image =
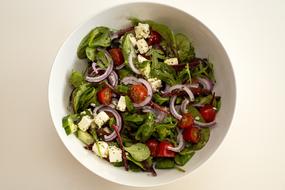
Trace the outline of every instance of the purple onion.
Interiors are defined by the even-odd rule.
[[[216,123],[216,121],[215,120],[211,122],[205,123],[206,122],[202,122],[195,120],[194,119],[194,124],[198,125],[197,126],[202,128],[207,127],[213,127]]]
[[[183,130],[178,130],[177,140],[178,142],[178,146],[174,147],[167,147],[168,150],[175,152],[181,152],[185,146],[185,142],[183,138],[182,131]]]
[[[183,114],[187,113],[188,112],[187,107],[190,101],[188,99],[184,99],[181,104],[181,110]]]
[[[118,76],[116,72],[114,71],[112,71],[108,77],[108,80],[111,86],[116,87],[118,83]]]
[[[175,96],[172,96],[170,100],[170,111],[171,113],[176,119],[181,120],[182,119],[182,115],[179,114],[175,108],[175,102],[177,98],[176,94]]]
[[[141,74],[141,73],[135,66],[133,62],[134,51],[132,49],[131,51],[128,58],[128,62],[130,67],[133,72],[137,74]]]
[[[201,78],[203,77],[199,77],[197,78],[199,85],[200,83],[203,87],[203,88],[208,90],[211,91],[213,90],[213,86],[214,86],[212,81],[205,77]]]

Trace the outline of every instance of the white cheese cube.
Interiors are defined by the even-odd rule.
[[[126,109],[126,103],[125,96],[120,96],[120,98],[116,107],[117,109],[118,110],[124,112]]]
[[[162,87],[162,83],[160,79],[154,78],[149,78],[148,81],[151,85],[152,88],[154,92],[158,90],[158,89]]]
[[[149,49],[147,42],[143,39],[141,39],[137,41],[137,46],[140,53],[141,54],[142,54],[146,53]]]
[[[149,60],[144,57],[140,55],[138,55],[137,58],[139,63],[141,63],[145,61],[147,61]]]
[[[143,75],[147,78],[149,78],[150,73],[151,69],[149,62],[144,68],[140,69],[140,70],[142,74]]]
[[[169,65],[177,65],[178,63],[178,59],[176,58],[171,58],[167,59],[163,62]]]
[[[122,150],[119,148],[115,146],[110,146],[108,147],[109,153],[109,161],[112,162],[121,162],[122,160]]]
[[[108,147],[109,147],[107,143],[103,141],[98,141],[96,145],[96,141],[94,144],[92,148],[92,150],[96,155],[100,156],[100,154],[101,152],[101,156],[104,158],[107,158],[108,156],[108,151],[109,153]],[[99,151],[98,149],[99,147]],[[100,153],[99,152],[100,149]]]
[[[131,42],[134,48],[136,46],[137,42],[137,41],[134,35],[132,33],[128,35]]]
[[[78,126],[82,131],[86,131],[90,126],[93,120],[88,116],[83,116],[79,123],[78,122]]]
[[[108,115],[103,111],[102,110],[99,114],[95,115],[94,122],[95,120],[96,125],[100,128],[110,119]]]
[[[146,38],[148,38],[150,33],[149,25],[147,24],[137,23],[139,24],[135,27],[135,31],[136,37],[137,39]]]

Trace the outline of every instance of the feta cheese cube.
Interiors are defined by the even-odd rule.
[[[137,42],[137,41],[134,35],[132,33],[128,35],[131,42],[134,48],[136,46]]]
[[[95,120],[96,125],[100,128],[110,119],[108,115],[103,111],[102,110],[99,114],[95,115],[94,122]]]
[[[83,116],[79,123],[78,122],[78,126],[82,131],[86,131],[90,126],[93,120],[88,116]]]
[[[142,54],[146,53],[149,49],[147,42],[143,39],[141,39],[137,41],[137,46],[140,53],[141,54]]]
[[[146,38],[148,38],[150,33],[149,25],[147,24],[137,23],[139,24],[135,27],[135,31],[136,37],[137,39]]]
[[[162,83],[160,79],[154,78],[149,78],[148,81],[151,85],[152,88],[154,92],[158,90],[158,89],[162,87]]]
[[[141,63],[145,61],[147,61],[149,60],[144,57],[140,55],[138,55],[137,58],[139,63]]]
[[[140,69],[140,70],[142,74],[143,75],[147,78],[149,78],[150,73],[151,69],[150,64],[147,64],[145,67]]]
[[[110,146],[108,147],[109,153],[109,161],[112,162],[121,162],[122,160],[122,150],[119,148],[115,146]]]
[[[126,103],[125,96],[120,96],[120,98],[116,107],[117,109],[118,110],[124,112],[126,109]]]
[[[167,59],[163,62],[169,65],[177,65],[178,63],[178,59],[176,58],[171,58]]]
[[[92,150],[96,155],[100,156],[100,154],[101,152],[101,156],[104,158],[107,158],[108,156],[108,147],[109,147],[107,143],[103,141],[98,141],[97,144],[95,142],[92,148]],[[99,151],[98,149],[99,146]],[[100,149],[100,153],[99,152]]]

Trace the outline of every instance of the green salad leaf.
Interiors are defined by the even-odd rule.
[[[85,83],[85,81],[84,77],[82,73],[77,71],[72,71],[72,72],[69,79],[70,84],[76,88],[80,86],[81,84]]]
[[[158,103],[157,104],[161,105],[165,103],[169,102],[170,98],[168,97],[163,97],[158,93],[154,93],[153,96],[154,102]]]
[[[175,35],[176,42],[177,48],[178,57],[180,62],[182,62],[193,59],[195,56],[195,52],[194,48],[190,42],[187,36],[186,36],[183,34],[179,33]]]
[[[156,161],[155,168],[158,169],[171,169],[175,167],[175,163],[173,159],[169,158],[160,158]]]
[[[143,142],[147,141],[155,131],[154,120],[154,115],[151,113],[147,113],[147,117],[145,123],[140,126],[136,133],[135,138],[137,140]]]
[[[124,117],[124,121],[126,122],[130,122],[134,123],[138,125],[142,124],[145,120],[146,119],[146,115],[144,114],[139,114],[136,113],[132,114],[125,114]]]
[[[91,103],[95,103],[95,105],[97,101],[96,96],[96,91],[94,87],[87,83],[84,83],[74,90],[72,94],[72,103],[73,109],[75,113],[80,113],[80,112],[85,110]]]
[[[128,153],[132,154],[131,155],[135,160],[140,162],[147,159],[150,155],[150,151],[148,147],[148,146],[144,145],[146,144],[141,143],[138,143],[134,144],[129,147],[125,147],[125,149]]]
[[[207,143],[210,137],[210,129],[208,128],[201,128],[200,131],[200,139],[198,143],[193,145],[193,150],[199,150],[203,148]]]
[[[192,152],[185,154],[176,154],[175,158],[174,159],[176,164],[180,166],[184,166],[194,155],[195,153],[193,150]]]
[[[145,170],[145,168],[142,163],[134,159],[131,155],[127,154],[126,156],[127,160],[131,161],[131,162],[139,167],[144,170]]]
[[[126,33],[123,38],[122,41],[122,51],[125,62],[125,64],[128,64],[128,58],[130,54],[130,53],[135,51],[130,39],[130,33]]]

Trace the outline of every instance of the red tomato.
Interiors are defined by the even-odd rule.
[[[151,31],[150,35],[148,39],[148,45],[152,45],[160,43],[161,39],[161,37],[159,33],[155,31]]]
[[[122,52],[120,48],[113,48],[109,50],[109,52],[113,60],[115,65],[118,66],[122,64],[123,64],[124,60],[124,58]]]
[[[165,140],[163,142],[162,140],[159,144],[157,148],[157,153],[156,151],[157,157],[175,157],[175,152],[168,150],[167,147],[173,147],[173,145],[169,142]]]
[[[130,96],[133,101],[133,102],[138,103],[140,103],[146,99],[147,95],[147,89],[144,85],[140,84],[135,84],[131,86],[130,92]]]
[[[211,105],[206,105],[200,109],[200,112],[202,116],[206,122],[211,122],[215,120],[216,112],[215,108]]]
[[[189,128],[193,125],[194,121],[194,120],[191,114],[189,113],[184,114],[182,115],[182,119],[180,120],[179,127],[182,128]]]
[[[151,156],[156,157],[156,155],[158,144],[159,142],[157,140],[153,139],[149,139],[146,143],[146,144],[150,150],[151,154]]]
[[[198,143],[200,139],[200,129],[196,127],[189,127],[191,128],[186,128],[183,132],[183,136],[184,140],[192,143]]]
[[[107,105],[111,103],[112,97],[112,92],[110,88],[108,87],[106,87],[102,89],[97,93],[98,101],[102,104]]]

